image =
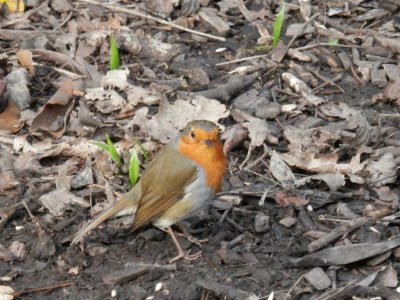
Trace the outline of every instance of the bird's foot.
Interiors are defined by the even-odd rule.
[[[181,237],[185,237],[188,241],[201,247],[201,243],[203,243],[208,242],[208,238],[202,239],[198,239],[191,235],[188,231],[186,227],[179,223],[178,225],[177,225],[182,232],[183,233],[177,233],[175,234]]]
[[[202,253],[201,251],[195,254],[191,255],[189,255],[189,252],[187,252],[181,251],[183,252],[179,252],[179,254],[173,258],[168,260],[168,263],[172,263],[177,261],[181,259],[192,260],[196,260],[198,258],[202,255]]]

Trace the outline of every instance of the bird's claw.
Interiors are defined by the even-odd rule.
[[[169,259],[168,263],[172,263],[177,261],[181,259],[191,260],[195,260],[201,256],[202,254],[202,252],[201,251],[195,254],[191,255],[189,255],[189,252],[183,252],[183,251],[180,253],[175,257],[171,259]]]

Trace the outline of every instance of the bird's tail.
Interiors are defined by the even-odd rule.
[[[132,214],[135,214],[141,198],[140,184],[136,184],[134,188],[122,197],[119,201],[96,217],[96,218],[85,227],[81,229],[75,234],[71,244],[72,245],[76,243],[82,239],[85,234],[113,216]]]

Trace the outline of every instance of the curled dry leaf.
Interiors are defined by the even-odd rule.
[[[31,51],[27,50],[18,50],[16,54],[18,60],[22,67],[23,67],[28,71],[31,76],[34,76],[35,74],[35,68],[33,64],[32,53]]]
[[[345,184],[345,176],[342,174],[317,174],[319,175],[308,176],[298,180],[296,180],[295,185],[297,187],[301,186],[312,180],[320,180],[324,182],[328,185],[331,192],[333,192],[337,191],[339,187],[343,187]]]
[[[153,118],[148,119],[148,108],[144,107],[137,110],[132,122],[134,125],[138,125],[143,133],[149,135],[160,142],[165,143],[170,139],[176,136],[180,130],[184,128],[189,121],[199,119],[206,119],[217,123],[219,119],[227,117],[230,114],[225,105],[216,100],[206,98],[202,96],[194,96],[192,100],[187,99],[187,100],[178,99],[172,105],[165,99],[160,102],[159,111]]]
[[[374,256],[381,254],[399,246],[400,244],[400,239],[393,239],[393,240],[376,243],[364,243],[339,246],[333,247],[309,254],[305,256],[291,260],[290,265],[294,267],[332,266],[345,265],[359,261]]]
[[[389,82],[385,88],[384,91],[383,95],[384,99],[388,100],[389,101],[393,101],[398,105],[400,105],[400,79],[397,79],[397,80],[393,82]]]
[[[138,104],[153,105],[160,103],[162,97],[159,93],[142,88],[143,87],[133,85],[128,82],[128,76],[129,72],[125,70],[113,70],[108,72],[106,76],[101,81],[102,87],[88,89],[85,98],[89,103],[93,103],[98,110],[103,113],[106,114],[116,111],[120,111],[122,113],[133,110]],[[119,91],[123,91],[124,96],[119,95]]]
[[[73,85],[71,80],[67,79],[63,83],[57,91],[49,100],[38,113],[32,122],[31,127],[31,132],[36,132],[41,131],[49,134],[55,138],[60,138],[63,134],[65,130],[67,122],[68,117],[72,109],[73,105]]]
[[[225,140],[223,148],[225,154],[229,153],[232,149],[239,145],[248,137],[248,133],[247,130],[240,125],[238,124],[237,124],[227,129],[222,135],[222,139],[224,139]]]
[[[297,92],[298,92],[303,96],[307,103],[317,106],[322,103],[326,101],[320,97],[313,95],[311,88],[302,80],[293,75],[289,73],[283,73],[282,75],[282,79],[292,88]]]
[[[278,144],[278,139],[272,135],[272,131],[269,125],[265,120],[254,117],[242,111],[237,109],[232,109],[231,114],[236,121],[242,124],[243,127],[247,128],[249,132],[249,136],[251,140],[251,144],[250,145],[252,148],[260,146],[264,143],[265,140],[272,144]]]
[[[364,171],[367,171],[366,179],[370,186],[380,187],[387,184],[396,182],[397,176],[397,170],[398,166],[397,166],[392,154],[390,153],[386,153],[375,161],[370,161],[366,166]]]
[[[286,207],[290,205],[299,206],[303,206],[308,204],[310,202],[309,201],[305,199],[300,197],[290,196],[285,192],[281,191],[277,191],[275,195],[275,200],[280,207]]]
[[[273,151],[271,157],[270,163],[270,167],[269,168],[273,176],[281,183],[284,188],[287,188],[292,187],[296,179],[294,175],[289,167],[282,159],[276,151]]]
[[[8,286],[6,286],[0,285],[0,299],[5,300],[10,300],[14,299],[14,298],[13,294],[15,293],[14,289]]]
[[[350,107],[344,103],[340,102],[336,104],[334,103],[328,103],[324,104],[319,107],[320,111],[326,116],[331,117],[336,117],[347,120],[342,123],[331,123],[326,126],[327,132],[331,131],[332,135],[335,135],[342,140],[347,144],[356,149],[362,146],[367,144],[374,138],[375,132],[365,117],[361,113],[361,112],[355,109]]]
[[[48,209],[50,214],[54,216],[62,216],[66,210],[70,208],[72,204],[76,204],[84,208],[90,207],[89,203],[85,201],[81,198],[76,196],[64,188],[61,188],[43,195],[39,199],[40,203],[46,208]]]
[[[22,128],[23,124],[20,119],[20,110],[18,106],[16,105],[14,101],[9,101],[7,106],[5,110],[1,113],[0,114],[0,130],[4,130],[9,132],[11,133],[15,133],[19,131]]]

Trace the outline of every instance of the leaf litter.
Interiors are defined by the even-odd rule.
[[[325,9],[312,1],[299,1],[298,6],[286,2],[284,14],[281,1],[217,1],[214,5],[204,1],[137,1],[134,7],[120,3],[111,5],[89,0],[36,3],[25,1],[22,7],[8,0],[0,22],[0,47],[7,49],[0,58],[0,298],[10,299],[26,294],[40,300],[45,292],[53,298],[65,298],[65,291],[73,298],[104,297],[116,292],[122,298],[149,298],[194,299],[220,297],[232,299],[339,299],[370,299],[365,295],[398,299],[399,215],[399,73],[399,4],[395,2],[327,1]],[[83,252],[67,244],[79,225],[130,189],[128,173],[131,148],[139,142],[152,156],[192,119],[207,119],[217,123],[221,129],[229,164],[223,191],[213,203],[208,217],[197,216],[183,223],[199,238],[208,238],[208,243],[200,245],[204,256],[195,261],[170,267],[162,264],[171,251],[164,234],[152,227],[127,235],[129,220],[113,220],[90,234]],[[90,143],[104,141],[109,135],[123,161],[122,166],[115,166],[108,154]],[[122,64],[118,70],[109,71],[110,45],[113,34]],[[280,38],[274,34],[273,26],[278,15],[283,16]],[[140,173],[148,162],[139,151]],[[124,263],[141,260],[142,265],[129,266]],[[103,281],[113,286],[113,290],[104,289]],[[186,242],[186,248],[199,246]]]

